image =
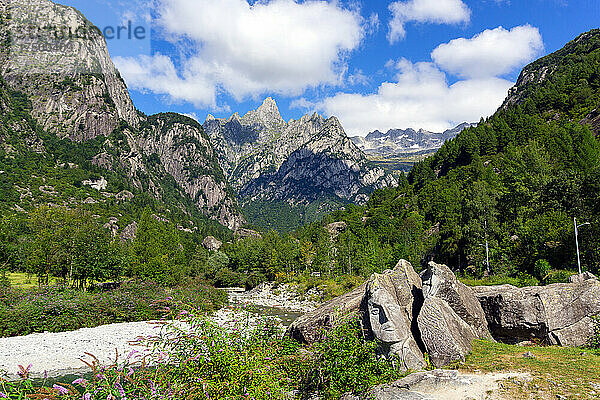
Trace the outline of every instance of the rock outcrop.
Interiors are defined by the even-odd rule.
[[[592,279],[580,283],[566,284],[554,284],[550,286],[518,288],[508,285],[492,287],[482,287],[474,288],[476,294],[482,305],[487,317],[489,328],[496,339],[504,342],[513,343],[535,339],[551,345],[572,346],[584,346],[590,341],[594,334],[595,325],[594,318],[600,314],[600,282]]]
[[[409,263],[402,260],[393,271],[387,271],[382,274],[374,274],[367,283],[364,302],[366,307],[363,311],[365,328],[369,330],[381,346],[386,355],[395,357],[402,363],[402,367],[406,370],[417,370],[427,367],[423,354],[417,342],[419,335],[415,335],[416,318],[419,313],[422,301],[422,283],[420,278]]]
[[[204,248],[210,251],[218,251],[222,247],[223,243],[214,237],[212,236],[208,236],[203,240],[202,244]]]
[[[333,240],[343,233],[347,230],[348,226],[346,222],[340,221],[341,222],[336,222],[329,224],[325,226],[325,230],[329,233],[331,239]]]
[[[536,339],[552,345],[571,346],[586,346],[594,336],[598,327],[596,317],[600,316],[600,282],[592,278],[573,284],[558,284],[541,287],[517,288],[509,285],[490,287],[470,288],[461,283],[447,266],[433,263],[419,276],[407,261],[401,260],[395,269],[372,275],[364,285],[299,318],[288,330],[287,335],[304,343],[313,343],[323,339],[325,332],[345,321],[344,315],[359,315],[365,337],[376,341],[382,354],[393,358],[406,370],[419,370],[426,366],[424,353],[428,354],[432,364],[439,368],[463,360],[471,352],[473,341],[480,339],[491,340],[495,339],[512,344]]]
[[[488,326],[486,316],[480,303],[473,290],[462,283],[457,279],[455,275],[446,265],[442,265],[430,262],[427,269],[421,275],[423,282],[423,292],[426,299],[434,297],[446,302],[455,313],[465,322],[474,329],[478,338],[485,339],[492,339]]]
[[[338,326],[342,323],[346,321],[348,316],[355,315],[359,315],[361,307],[365,295],[366,283],[348,293],[327,302],[317,309],[301,316],[290,326],[286,334],[290,337],[302,343],[311,344],[321,341],[324,337],[326,332]]]

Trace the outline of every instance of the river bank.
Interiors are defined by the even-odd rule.
[[[187,327],[175,321],[148,321],[140,322],[113,324],[67,332],[53,333],[38,333],[20,337],[0,338],[0,376],[11,380],[18,379],[21,371],[19,365],[28,370],[29,376],[34,379],[53,378],[90,372],[89,364],[93,362],[95,357],[100,365],[112,365],[116,361],[120,363],[139,361],[152,352],[152,343],[169,332],[169,325],[184,329]],[[228,292],[231,305],[217,311],[210,316],[211,321],[225,329],[251,329],[265,318],[271,319],[283,330],[302,314],[301,310],[307,310],[314,306],[308,302],[294,301],[288,290],[273,294],[270,286],[265,286],[259,290],[245,293]]]

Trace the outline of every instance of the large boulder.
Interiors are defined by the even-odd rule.
[[[456,313],[446,301],[436,297],[427,297],[418,316],[418,326],[421,338],[432,363],[434,366],[440,368],[459,361],[464,361],[466,356],[472,351],[472,342],[478,338],[478,334],[472,326],[468,324]]]
[[[362,301],[365,295],[366,284],[365,283],[352,291],[340,297],[334,299],[324,304],[317,309],[301,316],[288,328],[286,335],[302,343],[311,344],[322,340],[326,332],[338,326],[346,320],[347,316],[354,314],[358,315],[360,311]]]
[[[422,305],[422,285],[421,280],[408,261],[401,260],[393,271],[387,271],[382,274],[374,274],[367,283],[366,290],[366,309],[364,315],[365,325],[381,345],[387,355],[395,356],[401,362],[404,369],[418,370],[426,367],[426,363],[422,352],[417,342],[419,336],[417,328],[416,319]]]
[[[214,237],[212,236],[208,236],[203,240],[202,244],[204,248],[210,251],[214,251],[215,252],[221,249],[223,243]]]
[[[452,271],[446,265],[442,265],[430,262],[427,269],[421,275],[423,286],[423,294],[426,299],[432,297],[438,298],[447,303],[450,307],[460,318],[474,329],[478,338],[485,339],[492,339],[488,326],[486,316],[478,299],[475,295],[472,289],[460,282]]]
[[[417,328],[417,318],[422,302],[422,284],[419,276],[407,261],[401,260],[395,269],[386,271],[382,274],[375,274],[363,285],[351,292],[327,303],[316,310],[302,316],[289,327],[287,335],[301,342],[310,344],[322,340],[325,332],[339,325],[348,315],[355,314],[361,318],[366,336],[377,341],[385,355],[396,357],[404,369],[421,369],[427,367],[419,341],[420,341]]]
[[[593,280],[587,280],[580,283],[566,284],[554,284],[550,286],[518,288],[508,285],[492,287],[482,287],[474,288],[475,293],[481,303],[487,318],[489,327],[495,338],[508,343],[515,343],[533,339],[537,339],[551,345],[572,346],[584,346],[592,339],[595,331],[594,317],[600,315],[600,282]]]
[[[580,283],[584,282],[588,280],[593,280],[598,281],[598,278],[593,274],[589,272],[584,272],[581,274],[574,275],[569,278],[569,283]]]

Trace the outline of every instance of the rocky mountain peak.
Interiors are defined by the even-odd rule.
[[[276,127],[281,125],[285,125],[285,122],[281,116],[280,112],[275,100],[269,96],[263,102],[261,106],[255,110],[248,112],[242,119],[244,123],[249,125],[258,124],[264,125],[268,127]]]

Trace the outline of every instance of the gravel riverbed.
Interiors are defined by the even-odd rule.
[[[20,337],[0,338],[0,377],[11,379],[18,379],[19,365],[26,368],[30,365],[29,376],[33,378],[52,378],[89,372],[89,368],[82,360],[91,363],[93,359],[90,354],[96,357],[101,365],[113,365],[117,352],[121,363],[129,356],[136,360],[151,352],[147,338],[153,339],[167,333],[165,326],[171,322],[148,321],[149,322],[121,323],[81,329],[76,331],[56,333],[38,333]],[[225,329],[250,329],[266,316],[275,319],[283,328],[299,315],[299,311],[307,310],[311,307],[301,302],[288,302],[287,291],[282,298],[281,293],[270,295],[265,287],[251,295],[239,294],[230,294],[231,302],[238,305],[219,310],[211,316],[211,320]],[[260,308],[252,313],[245,311],[240,307],[255,304]],[[283,308],[270,308],[279,306]]]

